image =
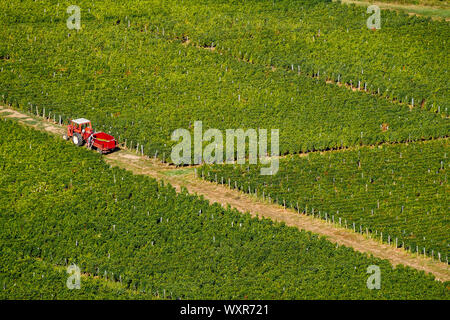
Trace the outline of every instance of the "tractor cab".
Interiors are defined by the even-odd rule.
[[[90,120],[82,118],[78,118],[80,119],[74,119],[70,120],[70,123],[68,127],[69,132],[69,136],[71,136],[75,133],[77,133],[81,135],[85,140],[93,133],[93,129]]]

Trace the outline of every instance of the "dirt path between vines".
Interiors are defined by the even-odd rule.
[[[148,157],[137,155],[134,151],[121,150],[104,156],[105,162],[129,170],[136,174],[143,174],[170,183],[179,192],[183,186],[190,192],[203,197],[211,202],[218,203],[225,207],[230,206],[242,212],[249,212],[252,216],[269,218],[275,221],[287,223],[286,225],[313,232],[325,237],[332,242],[352,248],[358,251],[372,255],[379,258],[389,260],[393,266],[401,264],[432,274],[440,281],[450,281],[450,267],[445,263],[420,255],[412,254],[401,248],[396,248],[372,238],[366,236],[329,222],[299,213],[291,209],[284,209],[282,206],[264,201],[255,197],[221,185],[205,181],[195,177],[194,168],[177,168]],[[64,128],[54,123],[21,113],[17,111],[0,106],[0,116],[2,117],[14,119],[23,124],[45,131],[60,135],[65,132]]]
[[[435,20],[443,20],[450,21],[450,16],[449,18],[450,10],[448,4],[444,3],[440,6],[427,5],[415,4],[408,4],[392,2],[385,2],[373,0],[339,0],[344,4],[353,4],[367,7],[371,5],[376,5],[382,9],[392,10],[404,12],[410,15],[413,15],[429,17]],[[332,0],[335,2],[338,0]]]

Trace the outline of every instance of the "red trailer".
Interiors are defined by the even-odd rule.
[[[86,143],[86,144],[89,149],[96,148],[98,152],[103,153],[107,153],[112,151],[116,149],[117,145],[115,138],[112,136],[103,132],[95,132],[91,124],[90,120],[81,118],[77,119],[70,120],[67,129],[67,134],[62,137],[66,140],[71,139],[74,144],[78,146],[81,146]]]

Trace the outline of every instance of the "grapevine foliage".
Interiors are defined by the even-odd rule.
[[[76,147],[66,142],[9,121],[0,121],[0,228],[0,248],[2,255],[1,277],[6,291],[16,298],[40,298],[33,294],[35,280],[22,279],[22,274],[31,276],[32,271],[57,282],[42,281],[44,297],[67,298],[66,290],[58,281],[65,280],[50,269],[22,262],[40,260],[48,266],[64,266],[74,263],[78,265],[82,272],[120,283],[125,289],[168,298],[295,299],[410,299],[423,298],[448,299],[448,291],[443,283],[435,281],[433,276],[400,266],[394,269],[388,262],[359,253],[350,248],[335,245],[316,235],[264,219],[260,220],[206,201],[185,191],[177,193],[174,188],[144,176],[135,176],[126,171],[106,165],[97,154]],[[379,265],[382,273],[382,289],[370,290],[366,288],[367,267],[371,265]],[[123,298],[127,296],[114,291],[108,294]]]
[[[5,9],[7,27],[0,30],[1,46],[4,58],[0,61],[0,94],[3,100],[22,110],[52,118],[86,117],[93,121],[95,128],[111,133],[132,149],[138,145],[148,155],[169,159],[172,144],[171,133],[178,128],[192,129],[194,121],[203,121],[203,129],[280,128],[280,150],[282,154],[338,148],[363,144],[425,139],[448,135],[448,119],[417,106],[412,109],[363,92],[354,92],[304,75],[313,72],[326,77],[338,74],[347,75],[356,80],[352,73],[364,66],[364,77],[398,78],[388,70],[397,70],[400,63],[392,61],[399,58],[387,49],[374,48],[374,41],[384,47],[383,37],[359,26],[365,21],[357,9],[327,4],[300,2],[306,9],[298,10],[299,2],[278,2],[274,8],[266,2],[239,5],[222,2],[215,4],[193,1],[186,4],[148,2],[111,4],[104,2],[81,2],[83,28],[79,31],[66,29],[64,4],[25,2],[16,2]],[[422,58],[408,60],[420,79],[427,79],[433,87],[414,84],[410,76],[401,81],[437,94],[433,86],[449,82],[420,74],[419,70],[429,70],[428,65],[438,59],[445,61],[445,57],[427,53],[425,64]],[[359,62],[346,73],[334,65],[351,54],[340,51],[352,50],[353,54],[362,54],[347,43],[368,48],[364,52],[376,52],[377,56],[367,60],[351,57]],[[362,22],[354,26],[349,33],[343,31],[344,25],[331,23],[347,15],[353,24],[357,16]],[[312,30],[316,29],[319,22],[324,24],[318,41],[309,44]],[[270,62],[277,68],[274,72],[261,61],[272,56],[280,57],[280,61]],[[392,35],[405,33],[402,28],[393,30],[387,23],[382,32]],[[218,53],[182,44],[190,41],[200,46],[212,46]],[[307,53],[319,57],[327,67],[317,67],[314,59],[308,57]],[[328,12],[334,19],[316,19],[322,11]],[[335,48],[326,52],[317,45]],[[437,32],[446,27],[436,22]],[[439,53],[434,41],[428,45]],[[417,21],[397,16],[403,22]],[[422,31],[426,22],[416,22]],[[401,49],[415,58],[414,51]],[[251,60],[252,64],[240,61],[235,58]],[[288,18],[279,18],[284,9]],[[441,77],[443,72],[432,71],[434,75]],[[385,69],[380,77],[379,66]],[[296,72],[299,64],[302,74]],[[250,46],[254,52],[247,54]]]
[[[210,180],[226,183],[241,190],[257,195],[307,214],[322,218],[363,233],[370,232],[371,236],[407,249],[415,253],[427,254],[443,261],[448,259],[450,243],[449,244],[450,222],[448,212],[448,197],[449,187],[447,174],[449,166],[448,160],[450,150],[447,139],[433,141],[381,146],[373,148],[365,147],[355,150],[321,153],[312,153],[304,157],[292,156],[280,159],[279,172],[272,176],[260,176],[260,165],[256,166],[244,165],[240,166],[226,165],[204,166],[201,175]]]

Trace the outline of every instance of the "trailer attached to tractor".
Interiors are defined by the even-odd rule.
[[[107,153],[112,151],[116,149],[117,145],[116,141],[114,137],[106,133],[102,132],[95,132],[91,125],[91,121],[83,118],[70,120],[67,129],[67,133],[62,137],[66,140],[71,139],[74,144],[78,146],[81,146],[86,143],[87,147],[90,149],[96,148],[99,153]]]

